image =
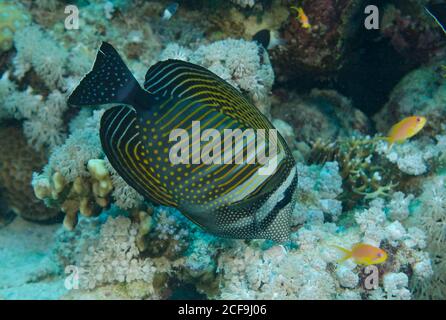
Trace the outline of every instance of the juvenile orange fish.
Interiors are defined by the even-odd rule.
[[[302,7],[297,7],[293,6],[289,8],[296,10],[298,15],[296,18],[301,24],[301,26],[305,29],[310,29],[311,27],[308,16],[305,13]]]
[[[371,265],[384,263],[387,259],[388,255],[385,251],[377,247],[368,244],[362,243],[358,243],[353,246],[351,250],[346,249],[342,247],[334,245],[334,247],[340,250],[345,253],[344,257],[337,261],[340,263],[348,259],[352,258],[356,264],[361,265]]]
[[[389,150],[395,142],[400,143],[415,135],[423,128],[426,123],[427,119],[421,116],[411,116],[402,120],[396,124],[390,129],[387,137],[386,138],[389,144]]]

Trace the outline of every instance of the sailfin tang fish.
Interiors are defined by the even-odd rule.
[[[101,118],[100,136],[103,149],[112,166],[125,181],[147,199],[157,204],[178,208],[183,214],[206,231],[222,237],[245,239],[270,239],[280,242],[289,240],[291,215],[295,202],[295,193],[297,182],[296,166],[290,150],[278,132],[276,138],[267,136],[265,147],[277,143],[277,165],[272,174],[263,175],[259,172],[266,166],[258,162],[228,163],[218,162],[206,163],[193,161],[197,153],[197,144],[204,150],[213,144],[226,129],[241,130],[254,129],[255,135],[247,138],[239,150],[235,149],[234,158],[242,152],[246,154],[248,146],[274,128],[267,118],[235,88],[205,68],[179,60],[169,60],[156,63],[148,71],[145,78],[144,89],[139,85],[118,54],[110,44],[102,43],[92,70],[85,76],[69,98],[68,102],[75,105],[122,104],[108,109]],[[177,164],[171,163],[169,154],[176,142],[169,139],[170,134],[175,129],[183,129],[192,135],[188,149],[186,162]],[[193,123],[199,121],[201,133],[215,129],[212,139],[204,135],[199,139],[194,139]]]

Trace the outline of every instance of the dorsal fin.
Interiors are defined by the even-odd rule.
[[[167,60],[154,64],[148,71],[145,78],[144,88],[149,92],[161,97],[172,96],[181,99],[206,99],[210,102],[216,105],[219,111],[243,124],[246,128],[261,129],[272,129],[273,127],[266,117],[250,102],[243,95],[243,94],[224,80],[205,68],[191,63],[179,60]]]
[[[101,118],[100,132],[100,136],[103,149],[106,155],[113,167],[126,182],[142,195],[155,203],[170,206],[176,207],[177,205],[170,191],[160,184],[156,178],[152,168],[146,163],[141,151],[142,146],[137,121],[137,115],[135,111],[129,107],[125,106],[117,106],[107,110]]]

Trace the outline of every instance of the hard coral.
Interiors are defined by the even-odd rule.
[[[43,166],[46,160],[44,153],[34,151],[27,143],[20,128],[14,126],[2,125],[0,128],[0,150],[4,150],[0,154],[0,188],[3,198],[14,212],[24,218],[33,221],[43,221],[50,220],[58,216],[60,210],[47,208],[41,201],[34,196],[30,182],[31,180],[33,171],[38,170]]]
[[[274,101],[271,112],[272,118],[278,118],[287,122],[293,127],[297,140],[310,144],[318,138],[328,141],[333,141],[338,138],[345,138],[357,133],[367,134],[371,132],[371,124],[367,117],[359,110],[354,108],[350,100],[343,96],[332,90],[321,90],[315,89],[307,96],[299,96],[295,95],[291,96],[285,101]]]
[[[82,126],[73,125],[74,130],[64,143],[53,150],[48,163],[41,174],[34,174],[32,183],[36,196],[51,206],[60,206],[66,214],[64,224],[66,228],[72,229],[76,226],[78,219],[78,212],[85,216],[99,215],[102,210],[110,205],[112,196],[117,200],[117,204],[126,209],[138,208],[142,201],[142,197],[122,180],[104,158],[99,136],[99,123],[104,110],[98,110],[85,120]],[[78,116],[84,118],[84,114],[82,113]]]
[[[24,132],[29,144],[37,150],[54,147],[60,144],[65,137],[64,130],[63,115],[67,108],[64,95],[56,89],[45,98],[37,94],[29,86],[25,91],[18,90],[18,85],[9,78],[9,72],[5,72],[0,79],[0,119],[12,119],[23,120],[23,126]]]
[[[429,64],[413,71],[404,77],[393,90],[388,101],[381,111],[374,116],[378,131],[385,133],[396,123],[408,116],[416,115],[425,116],[428,120],[424,129],[420,134],[427,135],[432,137],[441,132],[443,123],[445,123],[446,115],[446,111],[444,107],[446,103],[446,79],[442,74],[442,66],[445,61],[438,61]]]
[[[415,210],[417,214],[412,223],[421,227],[428,236],[427,243],[427,248],[433,260],[432,267],[434,271],[434,275],[428,282],[416,281],[414,285],[416,294],[418,298],[429,299],[443,299],[446,293],[446,258],[444,249],[446,245],[446,217],[445,213],[446,207],[446,178],[441,175],[425,181],[423,188],[423,192],[419,198],[419,204]]]
[[[415,63],[426,62],[432,57],[444,52],[446,44],[443,33],[439,27],[434,22],[429,15],[428,16],[422,6],[416,1],[403,1],[398,8],[391,4],[386,6],[383,11],[382,20],[380,31],[384,37],[388,38],[392,46],[411,64]]]
[[[309,157],[309,163],[322,163],[335,160],[339,163],[341,176],[343,180],[343,193],[341,197],[346,204],[350,207],[362,199],[368,200],[380,197],[388,197],[395,188],[400,177],[400,172],[397,170],[389,170],[390,163],[381,157],[377,152],[377,140],[367,137],[360,136],[343,139],[333,143],[325,142],[320,140],[315,143]]]
[[[18,3],[16,1],[12,2],[8,1],[2,1],[0,4],[0,51],[6,51],[12,48],[13,40],[14,33],[21,28],[22,28],[31,22],[31,18],[27,11]]]
[[[355,16],[363,9],[362,0],[342,0],[338,1],[330,0],[314,0],[304,2],[303,7],[306,14],[312,27],[308,29],[302,27],[301,22],[297,19],[295,10],[289,8],[290,14],[288,20],[283,27],[281,31],[281,37],[286,41],[286,45],[282,48],[280,47],[272,52],[272,59],[278,75],[281,81],[288,79],[293,79],[299,76],[311,74],[312,77],[317,76],[327,76],[338,70],[344,62],[345,56],[351,36],[362,24],[357,21]]]

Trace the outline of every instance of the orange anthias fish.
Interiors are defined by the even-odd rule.
[[[344,257],[338,261],[339,263],[344,261],[352,257],[356,264],[363,265],[371,265],[384,263],[387,259],[388,255],[385,251],[377,247],[368,244],[362,243],[358,243],[353,246],[351,250],[346,249],[342,247],[334,245],[333,246],[338,249],[345,253]]]
[[[304,29],[310,29],[311,27],[308,16],[305,13],[302,7],[297,7],[293,6],[289,8],[296,10],[298,15],[296,18],[301,24]]]
[[[423,128],[426,123],[427,119],[421,116],[411,116],[402,120],[393,126],[389,131],[388,135],[386,139],[389,144],[389,150],[395,142],[400,143],[404,142],[407,139],[415,135]]]

